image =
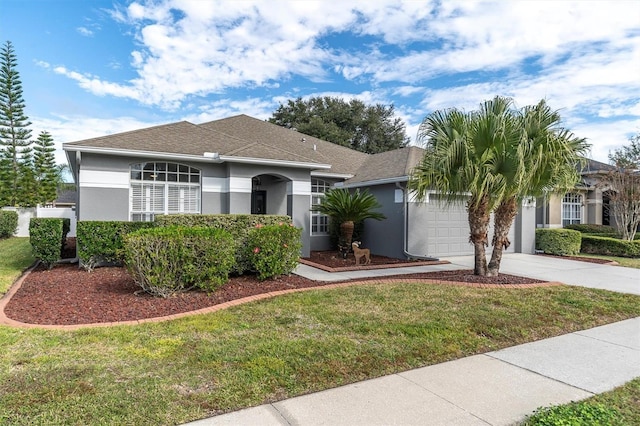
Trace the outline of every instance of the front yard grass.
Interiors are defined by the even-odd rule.
[[[293,294],[236,307],[225,311],[161,323],[64,331],[0,328],[0,424],[87,424],[170,425],[354,382],[583,329],[640,315],[640,297],[598,290],[565,286],[530,289],[484,289],[422,284],[396,284],[392,285],[366,285]]]
[[[15,237],[6,239],[0,239],[0,295],[5,294],[11,285],[21,274],[25,269],[34,263],[35,259],[32,254],[29,238],[18,238]]]
[[[0,424],[22,425],[45,424],[76,425],[86,424],[173,425],[216,414],[410,369],[640,316],[640,296],[569,286],[528,289],[484,289],[422,284],[396,284],[392,285],[364,285],[332,290],[310,291],[247,304],[220,312],[161,323],[64,331],[0,327]],[[30,263],[28,239],[11,239],[9,246],[19,247],[8,257],[0,250],[1,277],[17,276]],[[633,420],[640,418],[636,380],[624,387],[623,395],[599,401],[608,405],[630,405],[628,417]]]

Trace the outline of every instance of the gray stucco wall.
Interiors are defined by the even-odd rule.
[[[104,221],[110,220],[129,221],[129,189],[91,188],[80,188],[79,197],[81,201],[80,215],[79,220]]]
[[[369,248],[373,254],[397,258],[406,258],[403,253],[404,237],[404,209],[403,202],[396,202],[395,193],[397,187],[393,184],[372,186],[368,188],[369,192],[376,197],[377,201],[382,204],[382,208],[375,210],[382,213],[386,216],[386,220],[378,221],[370,219],[365,221],[362,239],[363,247]]]
[[[220,214],[228,212],[228,204],[227,206],[228,197],[224,193],[220,193],[202,192],[201,197],[201,208],[202,214]]]
[[[202,214],[232,213],[249,214],[251,210],[251,178],[260,176],[263,184],[260,189],[267,190],[267,214],[290,214],[295,225],[302,228],[303,256],[308,256],[311,248],[310,233],[310,173],[309,169],[233,163],[220,164],[194,161],[178,161],[176,162],[200,169],[202,178],[201,207]],[[130,170],[131,164],[156,161],[169,161],[164,159],[125,157],[82,153],[80,164],[78,214],[80,220],[129,220],[129,204]]]
[[[301,255],[304,257],[309,257],[311,248],[310,233],[310,210],[309,212],[310,197],[305,195],[291,195],[292,207],[292,215],[291,215],[293,223],[296,227],[302,228],[302,233],[301,237],[302,243],[302,251]]]

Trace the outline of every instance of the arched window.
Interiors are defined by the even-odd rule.
[[[329,221],[329,217],[318,212],[311,211],[311,235],[327,235],[329,232],[328,225]],[[319,179],[311,178],[311,202],[313,206],[321,203],[325,195],[325,192],[331,188],[331,184],[329,182]]]
[[[132,221],[153,221],[155,214],[200,213],[201,174],[200,170],[186,165],[168,162],[146,162],[132,165],[130,179],[130,216]]]
[[[568,193],[564,195],[562,202],[562,225],[565,226],[571,224],[580,224],[582,219],[582,202],[583,198],[581,194],[573,193]]]

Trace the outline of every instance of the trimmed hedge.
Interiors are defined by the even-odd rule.
[[[123,247],[123,237],[127,234],[138,230],[156,226],[151,222],[106,221],[80,221],[77,225],[76,235],[77,253],[80,262],[80,266],[87,270],[91,270],[98,266],[111,264],[120,265],[124,263],[123,255],[122,251]]]
[[[0,210],[0,239],[8,238],[14,235],[17,229],[18,225],[18,213],[14,211],[8,210]]]
[[[588,224],[569,224],[564,227],[564,229],[569,229],[576,230],[584,234],[600,234],[615,235],[617,231],[614,227],[608,225]]]
[[[640,257],[640,241],[628,241],[615,238],[598,236],[582,235],[581,253],[605,255],[624,257],[636,258]]]
[[[579,231],[568,229],[542,228],[538,228],[536,231],[536,237],[535,246],[536,250],[542,250],[545,254],[560,255],[575,255],[580,252],[581,246],[582,235]]]
[[[233,273],[241,274],[252,269],[252,265],[245,255],[245,249],[250,231],[258,225],[266,225],[291,224],[291,217],[284,215],[258,215],[236,214],[214,214],[210,215],[192,214],[186,214],[182,215],[164,215],[156,216],[155,222],[159,226],[168,226],[175,225],[191,227],[194,226],[200,226],[220,228],[230,232],[233,237],[235,246],[235,256],[236,262]]]
[[[147,229],[142,229],[124,236],[123,241],[125,262],[135,281],[145,291],[156,296],[167,297],[177,292],[197,288],[207,291],[212,291],[228,281],[229,274],[235,262],[233,239],[230,233],[222,229],[207,227],[188,227],[170,226]]]
[[[249,231],[245,248],[245,257],[248,261],[253,271],[257,272],[257,279],[262,280],[278,276],[290,274],[294,270],[298,263],[302,244],[300,239],[302,230],[291,225],[293,224],[281,223],[277,225],[269,225],[265,226],[259,225]]]
[[[50,269],[60,259],[64,238],[64,220],[60,218],[31,218],[29,227],[30,241],[33,250],[34,256]]]

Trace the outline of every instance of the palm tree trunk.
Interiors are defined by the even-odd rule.
[[[500,264],[502,259],[503,251],[510,246],[508,235],[510,229],[517,212],[518,207],[516,198],[512,197],[503,201],[494,212],[494,235],[492,241],[493,247],[491,259],[488,266],[488,276],[494,277],[499,274]]]
[[[468,219],[470,228],[470,241],[474,247],[474,275],[486,276],[488,271],[487,267],[486,252],[486,247],[488,244],[488,230],[490,218],[490,214],[488,208],[488,196],[483,195],[481,199],[476,202],[472,196],[467,205],[469,215]]]
[[[352,239],[355,225],[353,221],[345,221],[340,224],[341,238],[347,248],[347,250],[351,248]]]

